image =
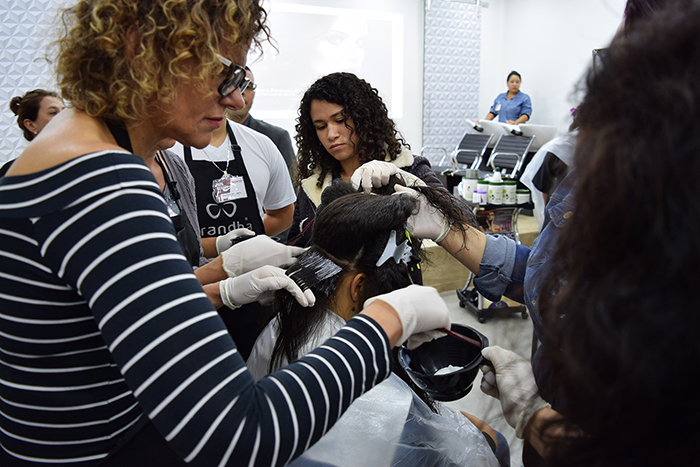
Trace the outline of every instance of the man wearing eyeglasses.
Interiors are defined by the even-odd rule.
[[[266,135],[231,120],[231,109],[227,109],[224,119],[213,132],[210,144],[202,150],[177,144],[170,149],[185,161],[194,179],[197,213],[204,257],[213,258],[231,246],[231,238],[245,232],[251,234],[278,236],[291,226],[296,198],[286,162],[274,142]],[[259,304],[251,303],[233,312],[227,309],[220,313],[242,356],[246,359],[258,334],[265,322],[265,316]],[[218,91],[222,96],[240,89],[248,109],[252,100],[245,97],[253,91],[242,67],[221,59],[228,68],[225,77]]]
[[[232,120],[255,130],[268,136],[275,144],[283,156],[288,167],[291,169],[295,157],[295,153],[289,133],[284,129],[261,120],[256,119],[249,114],[255,97],[255,91],[257,86],[254,81],[254,77],[251,70],[246,66],[246,76],[249,81],[242,94],[245,104],[243,108],[232,113]]]

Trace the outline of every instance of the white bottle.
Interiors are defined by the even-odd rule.
[[[488,194],[488,199],[490,204],[497,205],[501,205],[503,202],[503,184],[500,172],[494,171],[493,177],[489,183]]]
[[[472,169],[467,169],[463,178],[461,182],[462,186],[462,194],[463,198],[471,201],[473,197],[473,191],[477,190],[478,184],[478,170]]]

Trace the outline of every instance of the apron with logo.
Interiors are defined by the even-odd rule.
[[[233,155],[227,170],[223,161],[216,162],[209,160],[193,160],[191,147],[184,147],[185,161],[195,179],[197,208],[202,238],[219,236],[238,228],[247,228],[259,234],[265,234],[264,226],[258,205],[256,195],[241,154],[241,148],[238,144],[231,127],[227,122],[227,130]],[[266,314],[258,303],[252,303],[233,310],[223,307],[218,310],[237,346],[243,358],[247,359],[257,337],[266,323]],[[221,187],[225,183],[225,189]]]

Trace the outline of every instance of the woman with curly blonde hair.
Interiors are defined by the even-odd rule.
[[[55,464],[91,466],[285,465],[319,439],[334,423],[354,399],[389,375],[390,349],[413,334],[449,325],[449,315],[436,292],[423,288],[400,289],[375,301],[321,348],[255,384],[215,308],[222,300],[235,306],[257,300],[261,292],[286,288],[303,304],[312,304],[314,296],[301,290],[278,266],[292,263],[290,249],[262,236],[229,248],[216,267],[235,277],[205,286],[215,303],[209,301],[181,250],[162,191],[144,161],[167,136],[197,148],[205,147],[222,120],[225,107],[241,108],[247,51],[267,38],[266,13],[257,0],[83,0],[63,11],[64,34],[57,44],[57,70],[62,97],[70,104],[27,147],[0,181],[0,460],[2,467]]]
[[[407,184],[428,185],[447,191],[432,170],[426,158],[413,155],[409,146],[400,135],[379,93],[371,84],[351,73],[339,72],[327,75],[319,79],[308,88],[301,100],[296,127],[296,140],[298,148],[295,184],[299,188],[293,223],[289,235],[289,244],[304,246],[310,242],[316,208],[320,202],[322,192],[335,179],[342,178],[368,191],[374,186],[383,186],[392,174],[398,174]],[[471,213],[465,205],[459,203],[466,213]]]

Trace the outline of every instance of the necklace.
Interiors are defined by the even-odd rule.
[[[227,148],[226,165],[225,170],[222,170],[212,158],[205,149],[202,149],[203,152],[216,168],[224,174],[224,176],[228,175],[228,171],[230,159],[230,142],[227,146]],[[225,140],[224,145],[226,142]]]

